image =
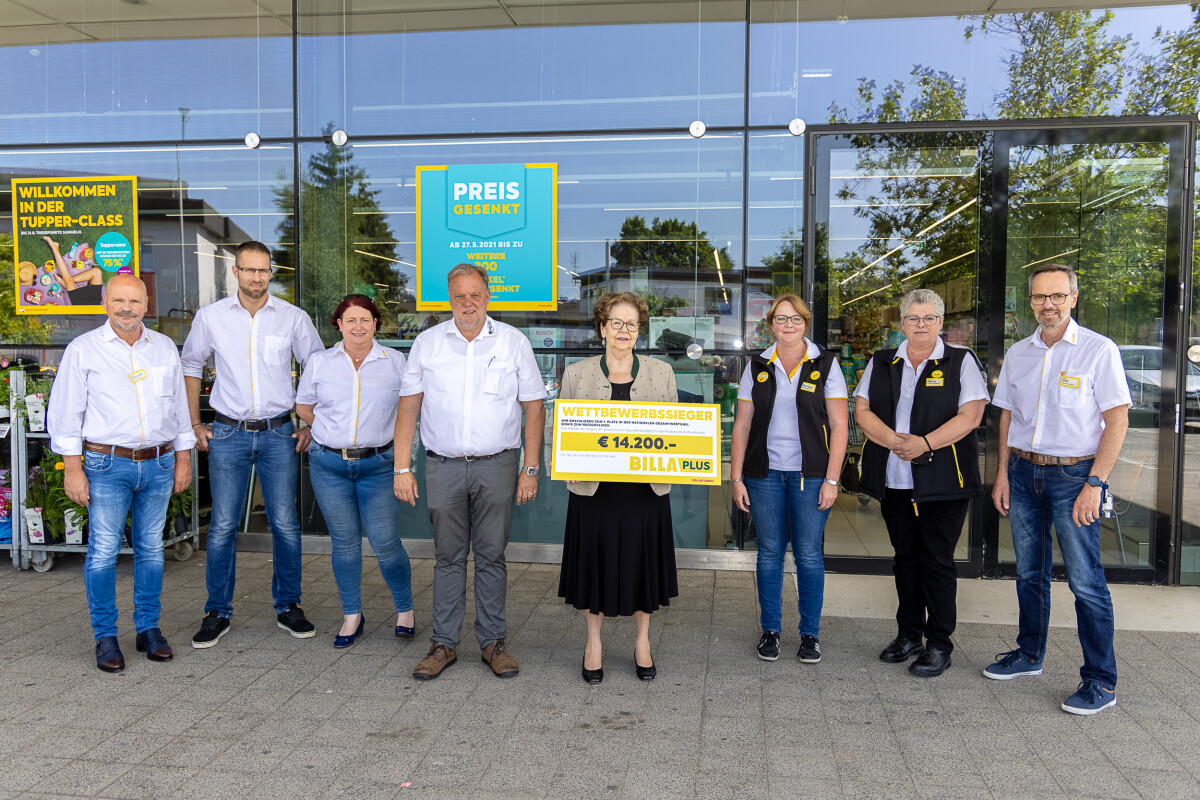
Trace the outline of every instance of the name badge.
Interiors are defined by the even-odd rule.
[[[924,384],[928,387],[940,387],[944,385],[944,379],[940,378],[928,378]]]
[[[813,393],[811,392],[815,392],[816,387],[815,383],[809,382],[805,382],[801,384],[800,389],[803,391]]]
[[[1070,388],[1076,389],[1080,387],[1080,378],[1068,376],[1064,373],[1060,376],[1060,386]]]
[[[136,384],[138,382],[146,378],[147,374],[144,369],[140,369],[133,373],[128,376],[130,381]]]

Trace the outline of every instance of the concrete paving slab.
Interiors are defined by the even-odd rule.
[[[630,620],[607,620],[604,630],[605,681],[588,687],[579,678],[585,619],[558,599],[555,565],[510,565],[510,644],[523,669],[519,678],[498,681],[480,661],[468,612],[457,664],[434,682],[416,682],[410,672],[428,648],[431,564],[413,560],[420,640],[402,641],[390,636],[391,598],[381,580],[364,580],[364,607],[373,626],[350,652],[330,646],[341,617],[327,557],[305,557],[305,608],[322,635],[301,641],[277,629],[270,599],[270,557],[241,553],[235,629],[216,647],[198,651],[187,646],[202,614],[203,559],[167,564],[165,595],[173,597],[162,623],[177,645],[174,662],[154,665],[133,653],[127,610],[120,623],[129,660],[124,674],[102,674],[93,667],[79,562],[65,556],[49,574],[0,573],[0,598],[23,608],[19,625],[0,619],[0,758],[0,795],[201,798],[401,798],[432,796],[507,798],[755,798],[816,796],[832,798],[1195,797],[1200,793],[1200,589],[1112,587],[1118,610],[1119,706],[1092,719],[1067,716],[1057,706],[1077,684],[1080,656],[1069,589],[1057,583],[1045,674],[1004,683],[983,679],[980,671],[1015,639],[1015,594],[1011,581],[960,581],[960,619],[952,668],[940,678],[925,681],[877,658],[894,633],[894,591],[889,577],[829,575],[822,631],[823,663],[803,666],[792,655],[798,643],[794,618],[785,620],[784,655],[774,664],[757,660],[753,573],[682,571],[680,599],[653,617],[651,633],[659,679],[645,684],[632,675]],[[131,592],[130,569],[121,568],[117,590],[126,610]],[[794,616],[794,593],[784,603]]]

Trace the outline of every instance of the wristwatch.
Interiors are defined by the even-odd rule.
[[[525,466],[521,468],[522,472],[526,475],[534,478],[538,477],[539,473],[539,467],[535,465],[536,466]]]
[[[827,479],[823,479],[823,482],[832,486],[837,487],[839,486],[839,481],[832,479],[825,478]]]
[[[1105,485],[1105,483],[1099,476],[1093,475],[1089,475],[1086,480],[1089,486],[1096,487],[1101,487]]]

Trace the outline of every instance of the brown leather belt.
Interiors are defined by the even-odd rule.
[[[94,443],[85,441],[84,450],[91,452],[105,454],[109,454],[134,461],[142,461],[158,457],[173,452],[173,443],[169,442],[155,446],[134,449],[117,446]]]
[[[1046,455],[1013,448],[1013,451],[1020,457],[1036,465],[1052,465],[1069,466],[1077,464],[1082,461],[1093,460],[1095,455],[1089,455],[1077,457],[1065,457]]]

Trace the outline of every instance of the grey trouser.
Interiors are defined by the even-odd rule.
[[[455,648],[459,641],[466,603],[467,555],[474,549],[475,573],[474,587],[476,610],[475,632],[481,648],[506,635],[506,570],[505,551],[508,541],[518,473],[519,450],[513,449],[489,458],[470,461],[427,456],[425,468],[426,500],[434,530],[435,560],[433,591],[433,641]]]

